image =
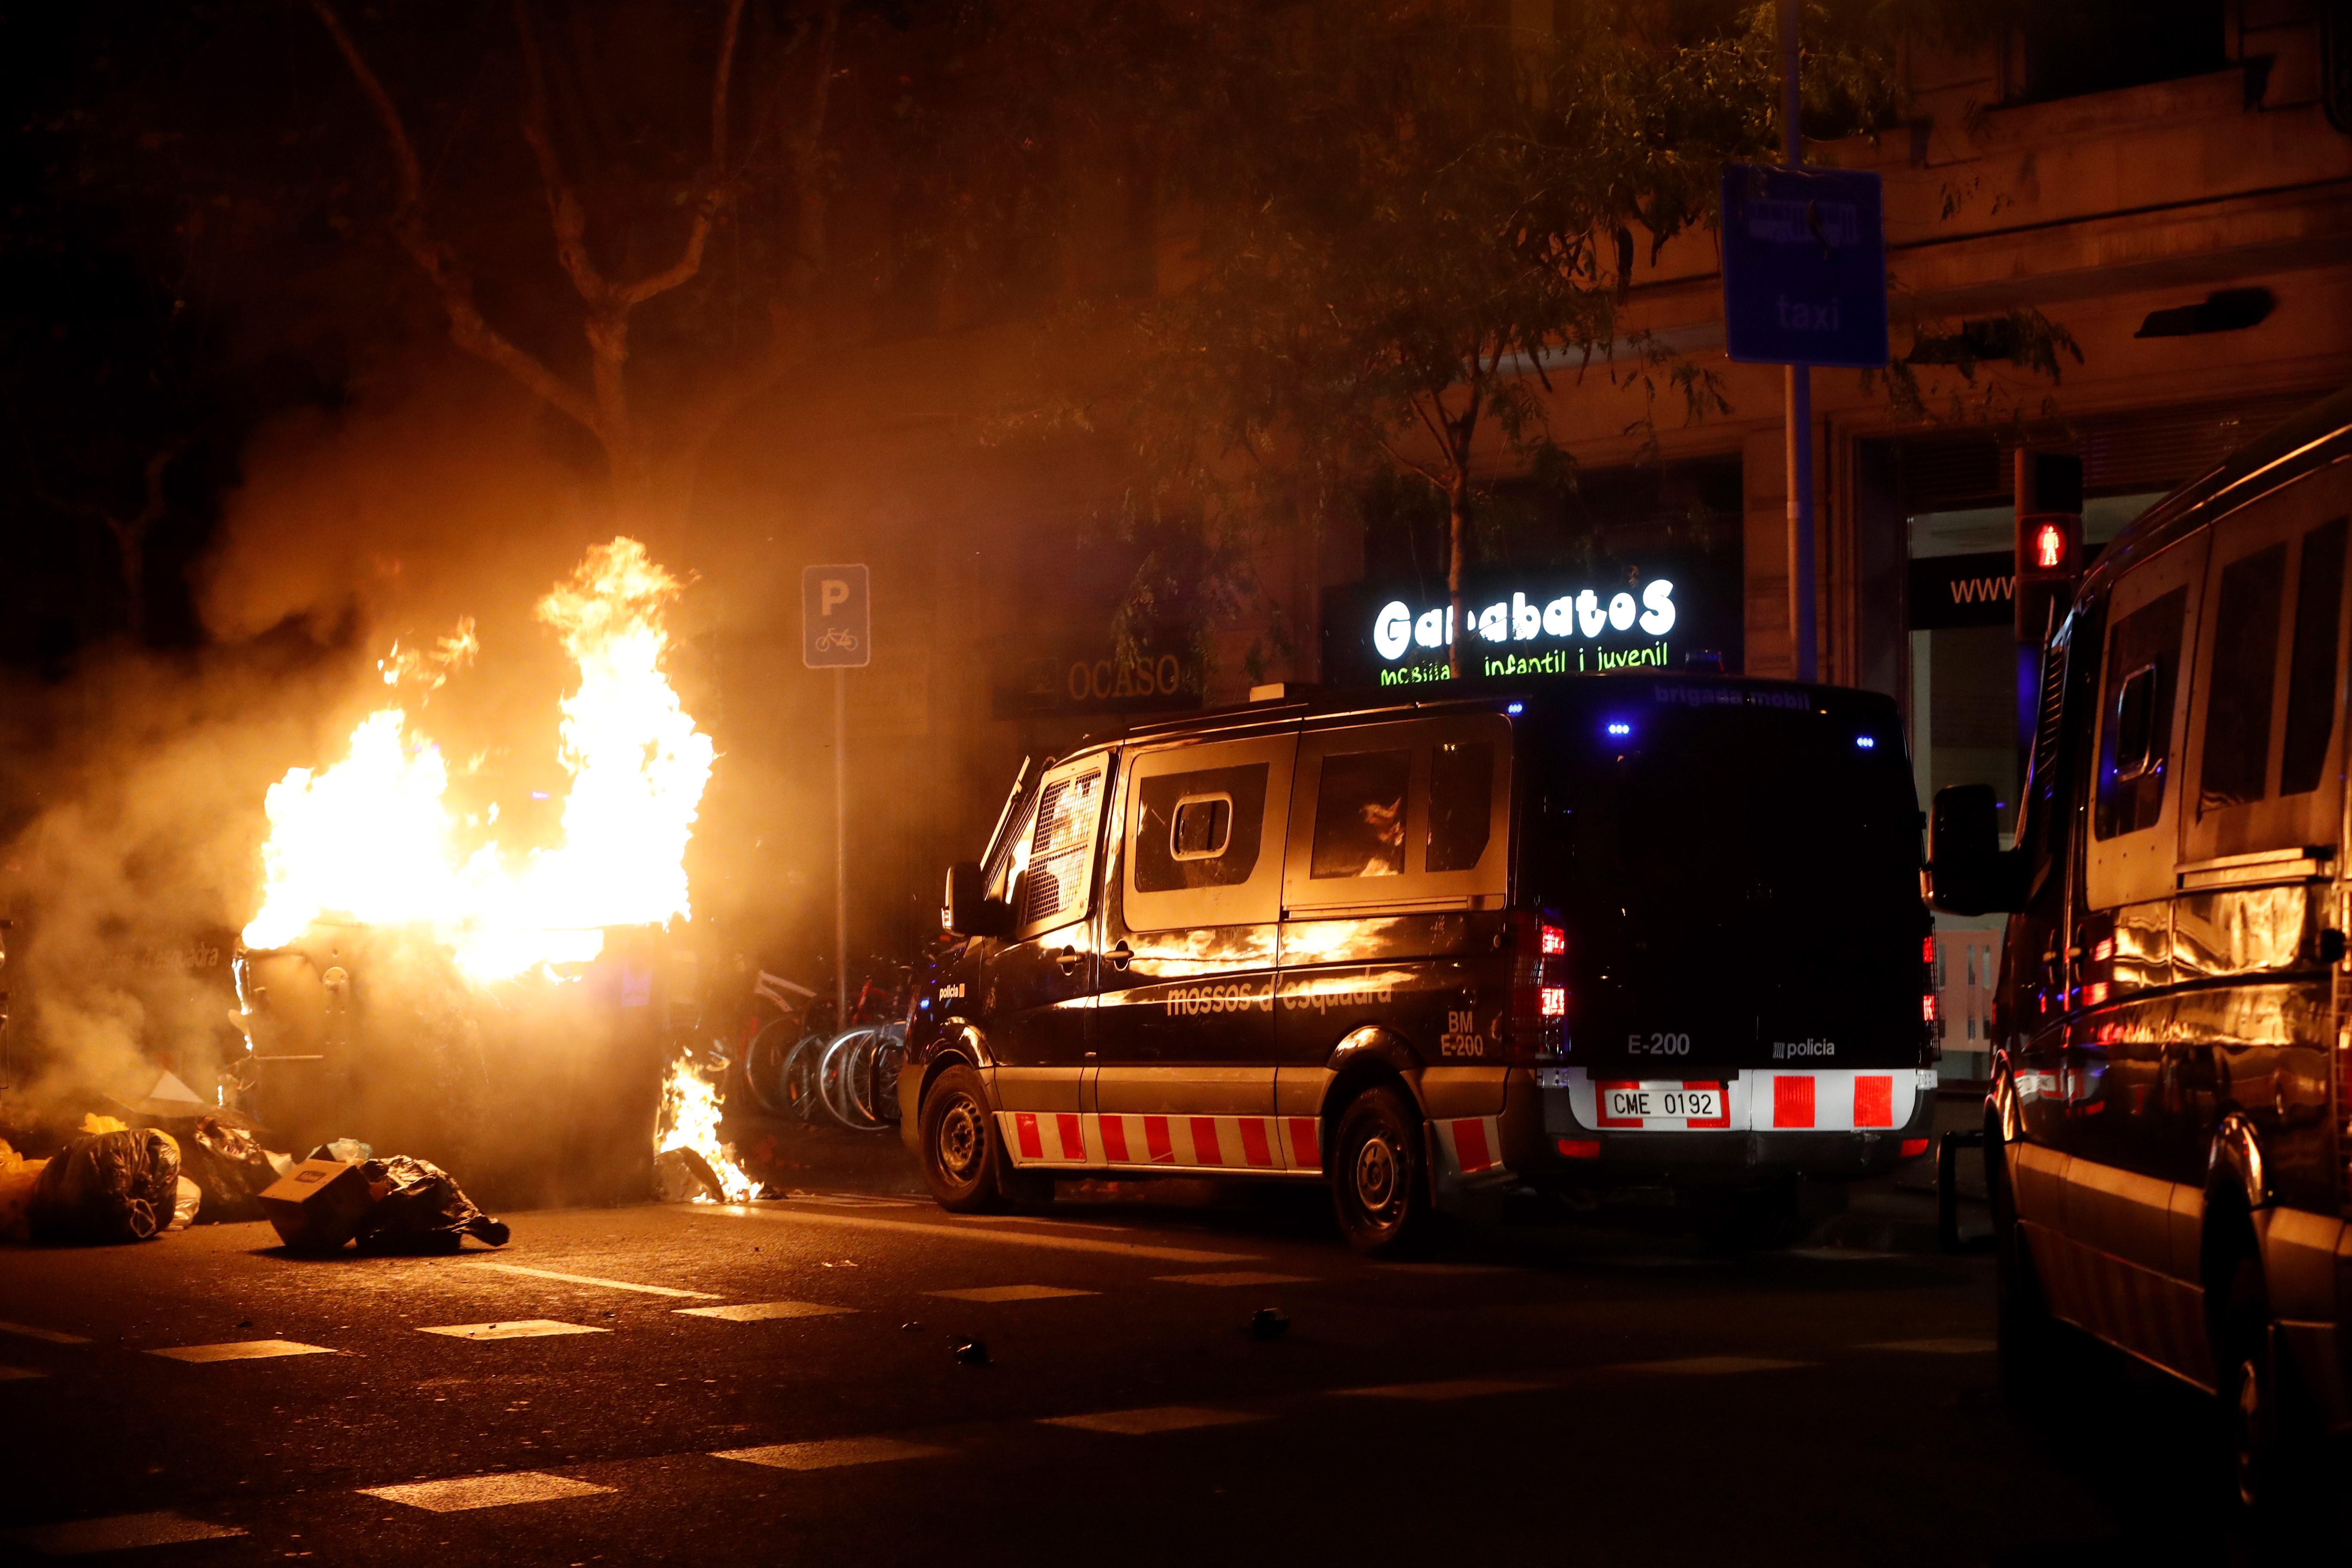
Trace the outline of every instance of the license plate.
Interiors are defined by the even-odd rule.
[[[1604,1082],[1596,1083],[1598,1121],[1601,1126],[1658,1130],[1728,1125],[1727,1106],[1723,1084],[1672,1081]]]

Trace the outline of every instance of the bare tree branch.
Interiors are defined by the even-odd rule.
[[[594,405],[587,395],[488,323],[476,302],[472,280],[452,249],[434,234],[424,214],[424,174],[399,110],[328,0],[311,0],[311,5],[371,104],[388,139],[397,174],[400,203],[390,226],[394,236],[436,286],[449,321],[452,341],[457,347],[499,367],[530,392],[601,438],[604,433]]]
[[[513,0],[513,15],[525,64],[526,90],[522,132],[537,160],[556,241],[558,257],[582,299],[595,309],[615,304],[613,289],[589,253],[585,241],[585,213],[575,189],[565,176],[547,124],[547,102],[544,65],[528,0]]]

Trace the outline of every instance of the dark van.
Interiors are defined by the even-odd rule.
[[[943,922],[962,940],[918,1009],[900,1089],[905,1131],[940,1201],[952,1210],[1049,1197],[1054,1176],[1223,1175],[1330,1183],[1341,1228],[1366,1253],[1396,1247],[1432,1207],[1467,1208],[1517,1187],[1648,1181],[1792,1193],[1800,1178],[1859,1178],[1926,1152],[1934,1083],[1928,915],[1921,896],[1921,821],[1895,708],[1875,694],[1718,675],[1575,678],[1522,696],[1398,702],[1372,696],[1278,699],[1137,728],[1055,762],[1015,789],[984,860],[950,869]]]
[[[2062,1321],[2220,1397],[2234,1436],[2240,1500],[2255,1504],[2277,1455],[2283,1405],[2292,1403],[2330,1429],[2350,1426],[2352,1229],[2347,1230],[2344,1075],[2352,1058],[2345,801],[2347,515],[2352,515],[2352,395],[2342,395],[2271,433],[2137,520],[2102,553],[2048,644],[2024,809],[2014,847],[1999,848],[1989,790],[1941,790],[1935,804],[1933,897],[1953,912],[2009,911],[1994,1019],[1998,1048],[1984,1132],[1994,1213],[2004,1373],[2021,1393],[2067,1384]]]

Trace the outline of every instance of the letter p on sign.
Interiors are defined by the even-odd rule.
[[[870,663],[871,646],[868,572],[865,563],[808,566],[803,571],[803,662],[809,668],[863,668]]]

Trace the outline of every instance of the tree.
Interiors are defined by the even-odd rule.
[[[1643,431],[1663,395],[1694,418],[1727,406],[1714,376],[1619,319],[1644,236],[1651,261],[1674,236],[1711,221],[1721,164],[1776,155],[1780,68],[1771,5],[1738,12],[1599,1],[1567,8],[1548,30],[1514,30],[1484,0],[1386,0],[1372,5],[1307,5],[1274,11],[1232,0],[1162,22],[1182,43],[1150,71],[1153,162],[1198,228],[1197,274],[1188,289],[1139,311],[1140,368],[1118,395],[1150,478],[1132,500],[1130,521],[1165,534],[1171,513],[1199,520],[1183,540],[1192,578],[1239,575],[1261,531],[1318,510],[1330,488],[1382,469],[1411,477],[1446,509],[1450,614],[1463,624],[1468,543],[1496,439],[1510,466],[1559,476],[1568,461],[1549,433],[1545,399],[1564,377],[1595,376],[1643,394]],[[1809,122],[1838,135],[1890,120],[1895,104],[1891,22],[1874,11],[1858,17],[1816,16],[1802,74]],[[1164,544],[1139,576],[1138,599],[1155,600],[1171,574]],[[1450,670],[1461,674],[1464,638],[1451,641]]]

